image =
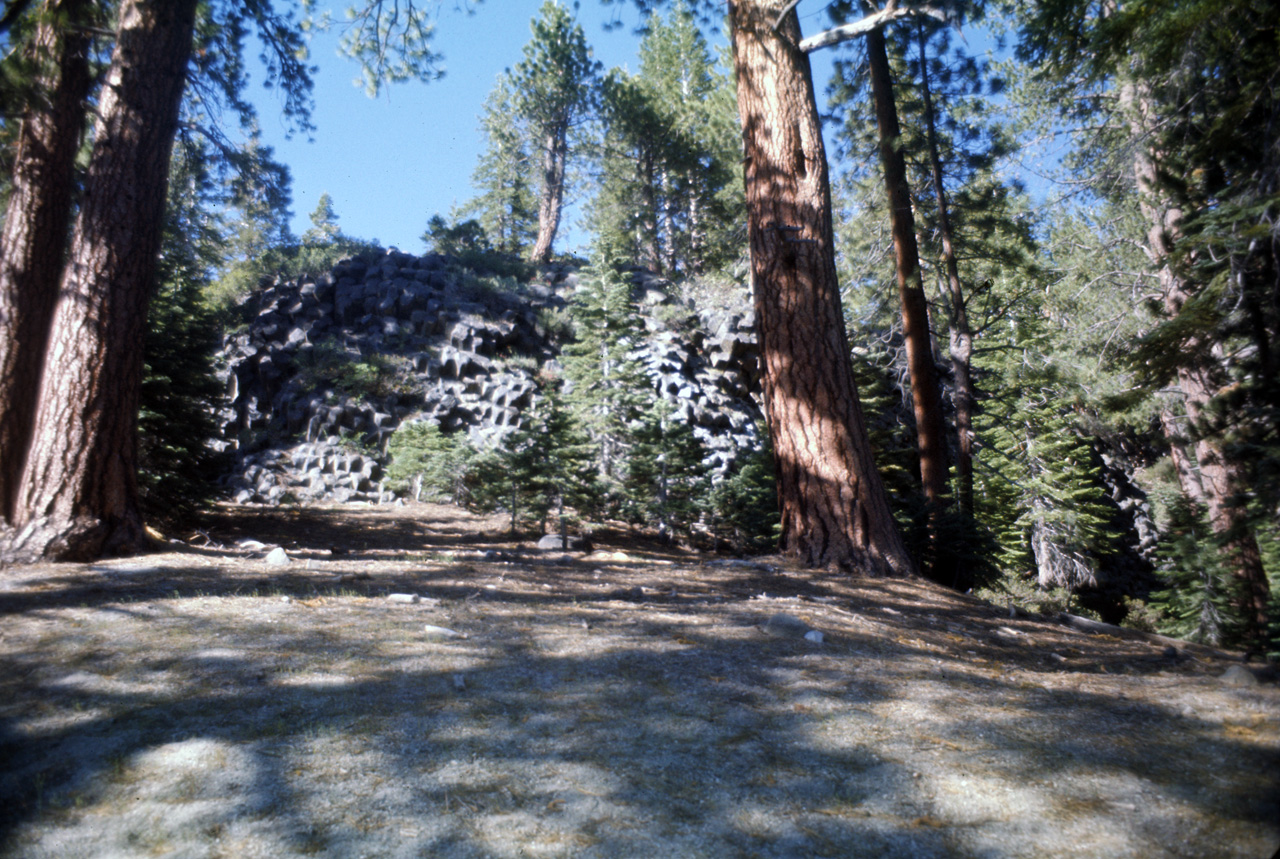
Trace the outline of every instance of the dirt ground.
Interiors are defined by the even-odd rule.
[[[1230,655],[1115,633],[1089,634],[1050,620],[1023,617],[925,583],[853,578],[791,568],[777,558],[743,560],[685,553],[620,534],[598,534],[593,553],[544,553],[506,538],[501,519],[481,519],[443,505],[296,509],[220,508],[154,555],[102,562],[0,569],[0,855],[19,857],[447,857],[953,857],[1271,857],[1280,845],[1280,691],[1270,677]],[[289,555],[282,565],[266,560],[276,545]]]

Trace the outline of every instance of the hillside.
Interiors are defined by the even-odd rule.
[[[674,551],[618,533],[600,533],[593,554],[546,553],[507,540],[502,519],[479,519],[447,506],[346,504],[292,508],[222,506],[203,525],[151,556],[93,564],[38,565],[0,570],[0,610],[4,611],[0,798],[5,856],[600,856],[985,856],[1270,856],[1279,844],[1280,691],[1227,653],[1148,642],[1128,633],[1092,636],[1044,619],[1026,618],[922,582],[856,579],[789,567],[777,559],[735,560]],[[290,557],[280,565],[265,559],[275,545]]]

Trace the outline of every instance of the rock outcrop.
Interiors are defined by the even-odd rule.
[[[228,393],[221,445],[236,451],[235,468],[227,480],[234,501],[274,504],[286,499],[387,502],[395,498],[382,481],[388,437],[405,421],[429,420],[448,432],[465,432],[476,446],[492,445],[517,427],[538,395],[537,374],[555,363],[560,347],[553,321],[578,283],[576,268],[564,265],[543,267],[532,282],[472,271],[451,257],[434,254],[418,257],[392,249],[380,256],[344,260],[322,275],[265,284],[243,304],[247,324],[227,337],[219,362]],[[635,354],[654,386],[705,443],[710,467],[723,474],[744,453],[758,449],[758,356],[751,314],[715,308],[700,311],[681,305],[654,275],[635,271],[633,279],[649,336]]]

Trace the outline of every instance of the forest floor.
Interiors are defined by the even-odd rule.
[[[1024,617],[926,583],[855,578],[792,568],[778,558],[736,560],[683,552],[618,534],[598,536],[593,554],[546,553],[507,540],[501,520],[476,518],[449,506],[216,509],[202,529],[150,556],[93,563],[0,569],[0,855],[19,857],[723,857],[1271,857],[1280,843],[1280,690],[1229,654],[1144,640],[1127,633],[1089,634],[1050,620]],[[264,560],[275,544],[290,555],[282,566]]]

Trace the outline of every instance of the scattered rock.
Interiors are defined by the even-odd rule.
[[[428,624],[424,626],[424,633],[431,638],[442,638],[446,639],[459,638],[468,638],[469,636],[463,633],[447,628],[434,625]]]
[[[421,598],[417,594],[399,593],[391,593],[386,596],[387,601],[394,603],[411,604],[419,603]]]
[[[626,562],[634,559],[624,551],[599,551],[593,552],[590,556],[590,560],[597,561],[620,562]],[[599,571],[594,572],[599,573]]]
[[[804,634],[803,638],[806,640],[816,644],[822,644],[824,640],[824,636],[822,631],[812,629]]]
[[[249,551],[261,551],[267,549],[267,544],[261,542],[253,539],[246,538],[236,542],[237,547]]]
[[[265,562],[270,565],[281,566],[289,564],[291,560],[283,548],[277,547],[266,555]]]
[[[800,619],[785,613],[777,613],[769,618],[763,627],[763,631],[771,637],[805,639],[809,632],[813,631],[809,625]]]
[[[537,544],[537,548],[542,551],[565,551],[590,552],[592,548],[590,541],[583,537],[576,535],[566,535],[562,538],[561,534],[547,534],[540,538]]]
[[[1251,687],[1260,685],[1260,680],[1252,670],[1242,665],[1232,665],[1222,674],[1220,679],[1227,685],[1241,687]]]

